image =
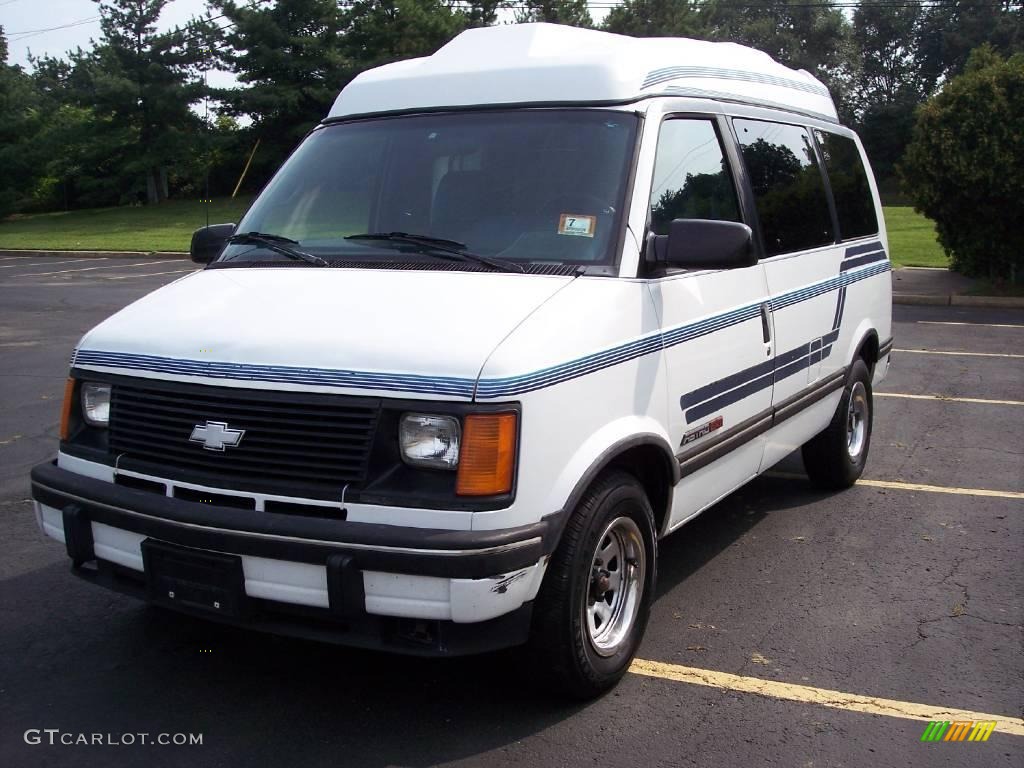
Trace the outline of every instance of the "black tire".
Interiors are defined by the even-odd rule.
[[[641,484],[632,475],[618,470],[605,473],[591,486],[567,522],[562,539],[551,560],[535,604],[529,658],[548,686],[552,685],[561,693],[579,700],[592,699],[614,686],[626,672],[643,638],[654,593],[657,571],[657,543],[653,511]],[[596,595],[614,573],[625,587],[609,589],[600,600],[609,606],[598,605]],[[610,611],[611,617],[599,627],[596,641],[591,630],[592,614]],[[606,553],[621,552],[617,562],[610,556],[605,568],[596,566],[599,544]],[[635,582],[639,568],[640,583]]]
[[[826,490],[839,490],[851,487],[863,473],[868,456],[872,429],[873,407],[870,370],[862,358],[857,358],[851,367],[838,407],[828,427],[805,444],[802,448],[802,457],[808,476],[814,485]],[[863,425],[863,432],[856,441],[851,435],[856,434],[856,428],[851,425],[851,402],[854,409],[860,413],[859,419]]]

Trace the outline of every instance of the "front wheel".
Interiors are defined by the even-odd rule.
[[[829,426],[803,446],[802,453],[805,468],[812,482],[823,489],[838,490],[852,486],[862,474],[866,464],[871,439],[873,406],[870,371],[864,361],[858,358],[851,367],[840,402]]]
[[[562,691],[579,700],[592,698],[611,688],[626,673],[645,631],[656,580],[656,537],[653,513],[643,488],[632,475],[615,470],[601,477],[589,490],[567,523],[561,543],[553,556],[535,605],[531,653]]]

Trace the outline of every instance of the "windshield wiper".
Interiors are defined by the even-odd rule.
[[[273,234],[256,232],[247,232],[233,235],[228,239],[228,243],[239,244],[249,244],[258,245],[296,260],[300,260],[318,266],[328,266],[328,262],[320,257],[290,247],[286,244],[299,245],[298,241],[282,236]]]
[[[526,272],[522,266],[513,262],[481,256],[464,250],[469,246],[463,243],[453,240],[425,235],[396,232],[388,233],[367,233],[347,236],[345,240],[360,240],[394,242],[421,246],[437,253],[431,254],[443,258],[465,261],[471,261],[503,271]]]

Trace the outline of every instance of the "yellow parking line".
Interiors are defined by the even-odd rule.
[[[1020,492],[954,487],[950,487],[860,478],[856,481],[857,485],[890,489],[974,496],[1016,499],[1024,499],[1024,493]],[[789,479],[806,480],[807,476],[799,473],[770,470],[762,474],[766,476],[780,479]]]
[[[1020,492],[940,486],[868,479],[859,479],[855,484],[860,485],[891,489],[962,495],[1017,499],[1024,499],[1024,493]]]
[[[860,695],[825,689],[660,662],[636,659],[629,669],[634,674],[731,691],[754,694],[770,698],[807,703],[843,710],[921,721],[997,721],[995,732],[1024,737],[1024,719],[1002,715]]]
[[[1020,406],[1024,405],[1024,401],[973,398],[965,397],[957,397],[941,395],[934,395],[930,394],[924,395],[897,393],[893,393],[873,392],[874,397],[914,399],[921,400],[932,400],[956,402],[995,405],[999,405]]]
[[[984,327],[1014,329],[1023,329],[1024,325],[1018,324],[975,323],[965,322],[941,321],[915,321],[919,324],[931,324],[938,325],[961,326]]]
[[[943,350],[943,351],[919,349],[895,349],[894,351],[900,353],[931,354],[937,355],[958,356],[992,357],[999,358],[1024,358],[1024,355],[1019,354],[1001,353],[987,353],[963,351],[951,351]]]

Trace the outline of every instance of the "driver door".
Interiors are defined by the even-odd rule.
[[[764,433],[770,418],[774,350],[770,333],[769,294],[764,268],[759,265],[726,270],[680,270],[652,280],[649,285],[661,318],[669,393],[670,433],[684,477],[675,494],[668,528],[676,527],[754,476],[758,471],[764,447]],[[651,232],[667,235],[669,223],[678,218],[743,221],[722,127],[713,117],[669,117],[663,122],[659,136],[650,200]]]

